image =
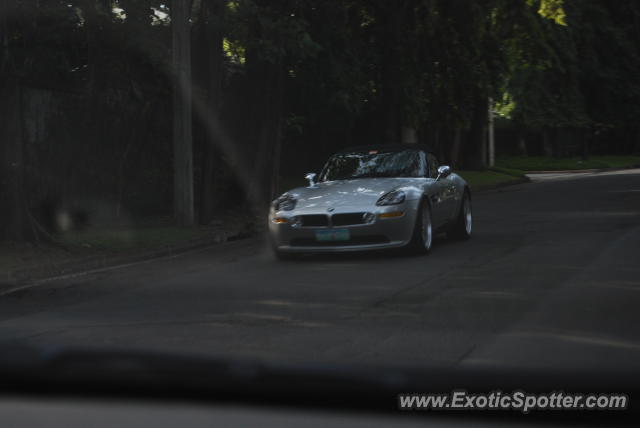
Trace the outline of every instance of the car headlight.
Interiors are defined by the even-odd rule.
[[[285,193],[273,202],[273,206],[276,211],[290,211],[294,209],[297,201],[292,195]]]
[[[404,191],[399,190],[395,190],[385,194],[380,197],[376,203],[376,205],[380,206],[395,205],[399,204],[405,201],[406,196]]]

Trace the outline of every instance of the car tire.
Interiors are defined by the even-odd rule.
[[[432,219],[432,213],[430,205],[426,198],[422,200],[422,201],[419,207],[411,241],[409,248],[414,252],[420,254],[425,254],[430,252],[433,246],[434,230]]]
[[[473,220],[470,194],[468,190],[465,190],[463,195],[458,214],[449,229],[447,234],[449,238],[460,240],[466,240],[470,238],[472,233]]]

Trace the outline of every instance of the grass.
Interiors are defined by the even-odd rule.
[[[594,169],[611,168],[622,168],[640,165],[640,156],[610,156],[591,156],[586,161],[578,157],[564,158],[554,158],[538,156],[530,157],[505,157],[497,159],[496,163],[498,167],[526,171],[541,171],[564,170]]]
[[[524,177],[524,172],[512,169],[495,168],[491,169],[474,171],[469,170],[465,171],[457,171],[457,173],[467,181],[471,189],[485,188],[500,185],[522,182]]]
[[[91,249],[103,251],[119,252],[136,249],[150,249],[187,242],[195,239],[209,237],[224,231],[242,231],[255,221],[250,214],[233,211],[222,213],[208,226],[178,227],[171,224],[171,219],[161,219],[157,222],[134,226],[116,227],[97,227],[79,231],[72,231],[58,234],[54,237],[59,243],[72,250],[77,249]]]
[[[152,248],[191,240],[206,235],[206,230],[199,228],[156,227],[138,229],[132,228],[110,229],[92,229],[84,231],[74,232],[68,232],[57,236],[58,241],[62,244],[73,249],[79,247],[104,251],[120,251],[133,249]]]
[[[0,275],[4,276],[7,272],[21,268],[28,268],[34,266],[39,266],[44,264],[57,263],[67,261],[73,258],[73,254],[61,248],[45,245],[34,245],[27,243],[23,244],[8,242],[0,244]]]
[[[185,243],[200,238],[212,237],[223,231],[244,231],[252,221],[250,215],[224,214],[209,226],[187,227],[177,227],[166,223],[119,227],[96,227],[80,231],[70,231],[54,235],[55,244],[43,243],[38,244],[5,242],[0,242],[0,278],[7,273],[19,269],[29,269],[45,264],[63,263],[88,257],[97,256],[133,253],[140,251],[157,249],[171,245]]]
[[[46,264],[62,263],[87,257],[158,248],[165,246],[189,241],[212,233],[211,228],[182,228],[169,226],[165,227],[131,228],[93,229],[62,233],[54,236],[57,245],[45,243],[38,244],[5,242],[0,244],[0,274],[17,269],[26,269]]]

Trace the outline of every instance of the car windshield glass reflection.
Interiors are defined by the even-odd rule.
[[[357,153],[339,154],[332,157],[328,162],[323,171],[320,181],[328,181],[363,178],[396,177],[420,177],[420,158],[418,152],[411,150],[406,150],[399,152],[373,153],[374,154]]]

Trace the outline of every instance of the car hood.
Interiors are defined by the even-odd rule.
[[[325,210],[330,207],[340,211],[361,207],[373,207],[379,198],[384,194],[395,189],[415,184],[416,179],[408,178],[362,178],[364,179],[342,180],[319,183],[315,186],[297,188],[287,192],[297,198],[296,211],[302,210],[306,211]]]

